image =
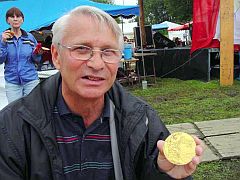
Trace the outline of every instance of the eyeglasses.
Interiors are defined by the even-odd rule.
[[[122,52],[119,50],[113,49],[95,50],[90,47],[83,45],[76,45],[68,46],[58,43],[58,45],[64,48],[70,49],[69,50],[70,52],[70,56],[75,59],[78,60],[86,61],[92,58],[93,57],[93,53],[94,51],[97,52],[97,51],[101,53],[101,57],[104,62],[109,63],[118,63],[122,57]]]

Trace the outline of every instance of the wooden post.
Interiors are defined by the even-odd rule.
[[[234,0],[220,0],[220,85],[223,86],[228,86],[233,84],[234,74]]]
[[[146,35],[144,25],[144,15],[143,4],[143,0],[138,0],[138,2],[140,10],[139,22],[140,30],[140,37],[142,41],[142,46],[145,47],[146,45]]]

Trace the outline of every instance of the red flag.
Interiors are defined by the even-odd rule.
[[[213,39],[215,35],[216,31],[216,27],[219,10],[220,4],[220,0],[194,0],[193,5],[193,26],[192,39],[192,43],[191,52],[201,48],[214,47],[219,47],[219,41],[215,39]]]

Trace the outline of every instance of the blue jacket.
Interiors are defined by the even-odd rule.
[[[35,62],[39,62],[41,60],[41,56],[32,53],[37,44],[37,42],[33,35],[21,29],[23,35],[18,38],[18,39],[14,36],[13,38],[9,39],[5,42],[2,41],[2,37],[0,34],[0,64],[5,63],[5,72],[4,70],[5,79],[7,82],[20,85],[24,84],[33,80],[37,80],[38,76],[37,72],[35,68]]]

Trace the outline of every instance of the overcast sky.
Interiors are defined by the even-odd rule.
[[[137,0],[115,0],[115,4],[119,5],[123,5],[123,3],[124,1],[124,5],[136,5],[137,4]]]

